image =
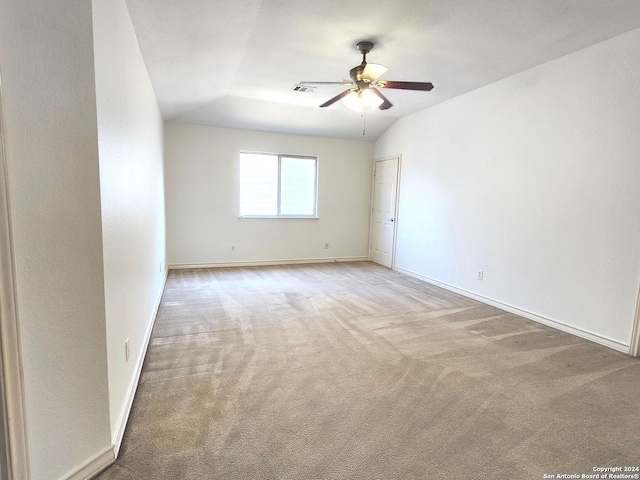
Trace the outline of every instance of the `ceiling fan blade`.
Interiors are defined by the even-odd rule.
[[[378,108],[381,110],[385,110],[391,108],[393,105],[378,89],[370,87],[369,90],[370,90],[381,99],[383,100],[383,102]]]
[[[386,66],[377,64],[367,63],[364,67],[361,75],[363,79],[368,79],[371,83],[373,82],[388,70]]]
[[[381,88],[401,89],[408,90],[430,91],[434,88],[433,84],[429,82],[419,82],[397,81],[384,80],[375,82],[375,86]]]
[[[321,107],[321,108],[330,106],[340,100],[346,96],[351,93],[352,89],[349,89],[332,98],[326,102],[319,106]]]
[[[346,85],[351,85],[354,83],[350,81],[342,81],[340,82],[299,82],[299,84],[304,85],[320,85],[327,84]]]

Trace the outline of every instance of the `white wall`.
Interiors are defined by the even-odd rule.
[[[18,315],[22,348],[31,476],[35,480],[60,478],[97,453],[110,447],[106,340],[97,130],[96,119],[91,3],[81,0],[27,2],[20,0],[0,0],[0,73],[2,77],[6,155],[15,259]]]
[[[363,257],[368,256],[369,216],[372,170],[373,142],[289,135],[175,123],[165,123],[165,152],[168,261],[170,265]],[[318,220],[294,220],[238,219],[239,178],[238,155],[241,150],[308,155],[318,155],[319,161]],[[231,252],[231,245],[236,245],[236,253]],[[325,250],[324,245],[328,241],[330,248]]]
[[[166,267],[163,172],[163,122],[124,0],[93,0],[94,32],[103,240],[110,412],[112,437],[115,444],[119,445],[135,390],[148,338],[164,283]],[[126,362],[125,341],[129,337],[130,359]]]
[[[375,157],[403,154],[398,226],[397,267],[487,297],[616,342],[622,348],[630,343],[640,268],[640,90],[640,29],[559,59],[400,120],[376,142]],[[476,280],[478,270],[484,270],[484,282]]]

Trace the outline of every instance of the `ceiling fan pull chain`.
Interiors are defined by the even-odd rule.
[[[361,116],[363,120],[363,130],[362,135],[365,136],[366,132],[366,121],[364,113],[363,112]]]

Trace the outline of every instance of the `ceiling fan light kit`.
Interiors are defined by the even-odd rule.
[[[366,55],[373,49],[374,45],[371,41],[361,41],[356,46],[363,56],[362,63],[351,69],[350,74],[351,82],[301,82],[301,85],[312,84],[339,84],[348,86],[349,88],[321,105],[320,107],[325,108],[341,100],[345,106],[354,111],[360,112],[378,109],[383,110],[390,109],[394,105],[380,92],[380,88],[396,89],[420,91],[429,91],[433,88],[433,84],[429,82],[392,81],[388,80],[376,80],[388,70],[386,66],[375,64],[366,63]]]
[[[342,99],[343,104],[355,112],[361,112],[374,110],[380,107],[384,100],[374,94],[372,90],[367,89],[362,91],[352,91]]]

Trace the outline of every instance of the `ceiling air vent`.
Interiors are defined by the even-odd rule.
[[[306,85],[297,84],[293,86],[291,90],[295,92],[304,93],[313,93],[315,89],[315,87],[308,86]]]

